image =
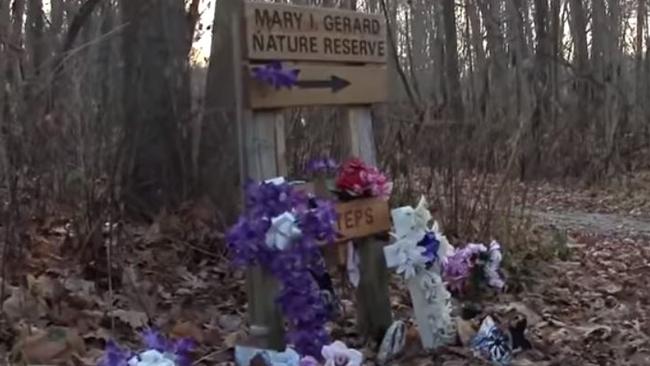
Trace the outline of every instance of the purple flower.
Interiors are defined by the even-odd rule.
[[[278,61],[274,61],[262,66],[257,66],[252,68],[252,77],[258,81],[269,85],[277,89],[281,89],[282,87],[291,88],[297,83],[300,70],[296,69],[284,69],[282,64]]]
[[[470,276],[475,265],[476,259],[479,254],[487,251],[487,248],[482,244],[468,244],[463,248],[455,250],[453,255],[447,258],[447,260],[444,266],[444,276],[452,291],[461,291],[464,287],[467,280]]]
[[[142,334],[142,339],[147,349],[153,349],[161,352],[162,353],[167,352],[169,348],[168,340],[160,333],[152,328],[147,328]]]
[[[359,351],[355,349],[349,348],[342,342],[336,340],[334,343],[324,346],[322,350],[322,355],[325,360],[325,366],[360,366],[363,362],[363,354]]]
[[[306,167],[306,171],[311,174],[316,174],[320,173],[327,174],[336,172],[339,167],[338,163],[332,158],[321,157],[323,158],[316,158],[312,159],[308,162]]]
[[[98,365],[99,366],[128,366],[128,360],[133,356],[133,352],[127,349],[120,347],[117,343],[112,340],[109,340],[106,345],[105,351],[103,356]]]
[[[319,366],[319,364],[317,360],[314,357],[310,356],[306,356],[300,360],[299,366]]]
[[[195,346],[195,342],[188,338],[183,338],[175,341],[171,341],[166,338],[160,333],[153,329],[149,328],[142,332],[142,339],[145,346],[145,350],[149,351],[153,350],[161,353],[173,355],[176,364],[180,366],[190,366],[192,362],[190,354]],[[132,357],[137,356],[135,352],[121,347],[113,341],[109,341],[106,346],[104,355],[98,366],[128,366],[128,362]]]
[[[335,241],[337,236],[336,225],[338,216],[333,204],[331,201],[318,199],[313,201],[315,206],[314,208],[305,211],[301,216],[299,222],[300,229],[306,234],[306,236],[318,241],[324,241],[328,243],[331,243]]]
[[[196,347],[196,343],[193,339],[189,338],[182,338],[172,343],[171,350],[176,356],[176,361],[179,366],[188,366],[192,365],[191,353]]]
[[[422,254],[427,260],[426,265],[430,265],[438,259],[438,253],[440,242],[436,237],[435,233],[428,231],[417,245],[426,249]]]
[[[487,279],[488,285],[497,288],[503,288],[504,283],[499,274],[499,268],[501,260],[501,251],[500,246],[496,241],[492,241],[489,249],[483,244],[477,244],[471,243],[460,249],[455,249],[453,255],[449,256],[444,264],[444,276],[449,285],[451,291],[461,292],[472,274],[475,270],[480,270],[483,278]]]
[[[300,354],[319,357],[321,348],[328,340],[325,325],[329,317],[329,312],[313,273],[324,273],[325,269],[319,246],[323,242],[332,242],[336,236],[336,212],[331,202],[322,200],[311,200],[304,193],[297,191],[288,183],[257,183],[251,182],[246,185],[246,209],[237,222],[227,233],[227,242],[234,265],[260,265],[278,279],[282,287],[276,299],[288,322],[289,330],[287,334],[288,342],[293,344]],[[291,238],[291,245],[283,246],[271,245],[267,244],[267,234],[274,219],[288,213],[294,218],[301,234]]]

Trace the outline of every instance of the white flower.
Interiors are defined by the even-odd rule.
[[[434,232],[436,239],[439,242],[438,255],[439,260],[444,263],[449,256],[453,255],[454,251],[454,248],[449,242],[445,235],[439,230],[439,226],[437,221],[435,221],[431,228],[431,231]]]
[[[430,212],[428,208],[428,204],[424,196],[421,196],[420,200],[418,204],[414,210],[414,223],[416,228],[427,231],[429,221],[431,221],[432,217]]]
[[[496,241],[492,241],[489,246],[488,256],[490,260],[485,269],[488,279],[488,284],[493,287],[500,289],[505,286],[505,282],[501,278],[498,272],[502,260],[501,245]]]
[[[168,356],[156,350],[147,350],[135,356],[128,361],[128,366],[176,366],[175,361]]]
[[[406,238],[393,244],[397,246],[397,267],[396,272],[403,275],[407,279],[415,276],[417,268],[423,268],[428,259],[423,254],[426,250],[426,248],[417,245],[417,242]]]
[[[363,361],[363,354],[357,350],[349,348],[341,341],[336,341],[329,345],[323,346],[321,353],[325,361],[325,366],[360,366]]]
[[[424,271],[420,279],[419,285],[424,294],[425,299],[428,305],[426,310],[428,313],[427,320],[427,324],[430,328],[433,343],[430,347],[434,348],[447,344],[453,339],[454,331],[454,324],[451,317],[451,307],[450,303],[451,295],[446,288],[440,275],[432,271]]]
[[[293,240],[301,236],[302,232],[299,228],[294,215],[288,212],[286,212],[271,219],[271,225],[266,234],[265,242],[267,246],[281,250],[284,250],[289,247]]]
[[[393,222],[395,231],[393,234],[397,239],[401,239],[407,236],[412,236],[417,237],[418,241],[426,234],[428,222],[431,220],[431,215],[428,209],[424,196],[422,196],[416,208],[409,206],[405,206],[394,209],[391,211],[391,215]]]
[[[280,185],[284,183],[286,181],[284,177],[280,176],[278,177],[267,179],[263,182],[268,183],[270,183],[276,185]]]

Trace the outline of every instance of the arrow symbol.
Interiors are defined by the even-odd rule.
[[[342,78],[332,75],[331,75],[329,79],[321,80],[301,80],[296,82],[296,86],[303,89],[313,89],[330,88],[333,94],[345,88],[350,85],[350,82]]]

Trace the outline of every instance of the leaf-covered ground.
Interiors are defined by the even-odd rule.
[[[215,231],[214,212],[209,205],[197,203],[177,213],[165,214],[148,227],[125,223],[105,231],[103,236],[91,239],[78,238],[66,215],[27,224],[21,243],[28,257],[20,272],[30,275],[29,284],[20,284],[16,276],[7,276],[0,339],[7,365],[22,360],[34,364],[94,364],[106,340],[115,338],[127,344],[137,345],[136,330],[149,323],[174,336],[191,336],[199,340],[196,365],[226,365],[232,363],[232,346],[246,336],[246,299],[243,273],[231,270],[224,252],[218,249],[223,236]],[[534,222],[526,243],[503,243],[508,254],[509,293],[487,297],[483,303],[484,312],[505,319],[514,311],[524,314],[529,321],[528,334],[534,348],[516,356],[515,365],[650,365],[650,289],[646,282],[650,275],[650,189],[646,176],[641,175],[621,188],[595,189],[572,189],[550,184],[535,187],[534,204],[529,206]],[[412,336],[406,355],[395,363],[406,365],[480,365],[467,348],[457,345],[429,354],[420,353]],[[395,277],[391,283],[392,304],[397,318],[409,320],[410,310],[409,298],[401,280]],[[332,325],[334,332],[349,337],[346,341],[354,342],[354,305],[346,291],[343,295],[344,317]],[[89,251],[94,262],[78,256]],[[364,351],[372,359],[372,350],[366,347]],[[110,243],[109,250],[101,243]]]

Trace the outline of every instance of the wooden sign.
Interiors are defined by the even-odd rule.
[[[250,108],[255,109],[316,105],[368,104],[384,102],[388,96],[387,82],[388,82],[387,70],[385,66],[346,66],[302,64],[284,64],[283,67],[290,69],[299,69],[297,84],[290,88],[284,88],[278,89],[254,80],[249,80],[249,102]]]
[[[384,200],[376,198],[369,198],[365,199],[360,199],[336,204],[336,210],[338,214],[338,231],[343,237],[338,241],[346,241],[355,238],[365,237],[374,234],[388,231],[391,226],[389,211],[388,202]]]
[[[356,12],[272,3],[245,2],[246,53],[249,60],[302,60],[369,63],[386,63],[388,49],[386,24],[383,16]]]

